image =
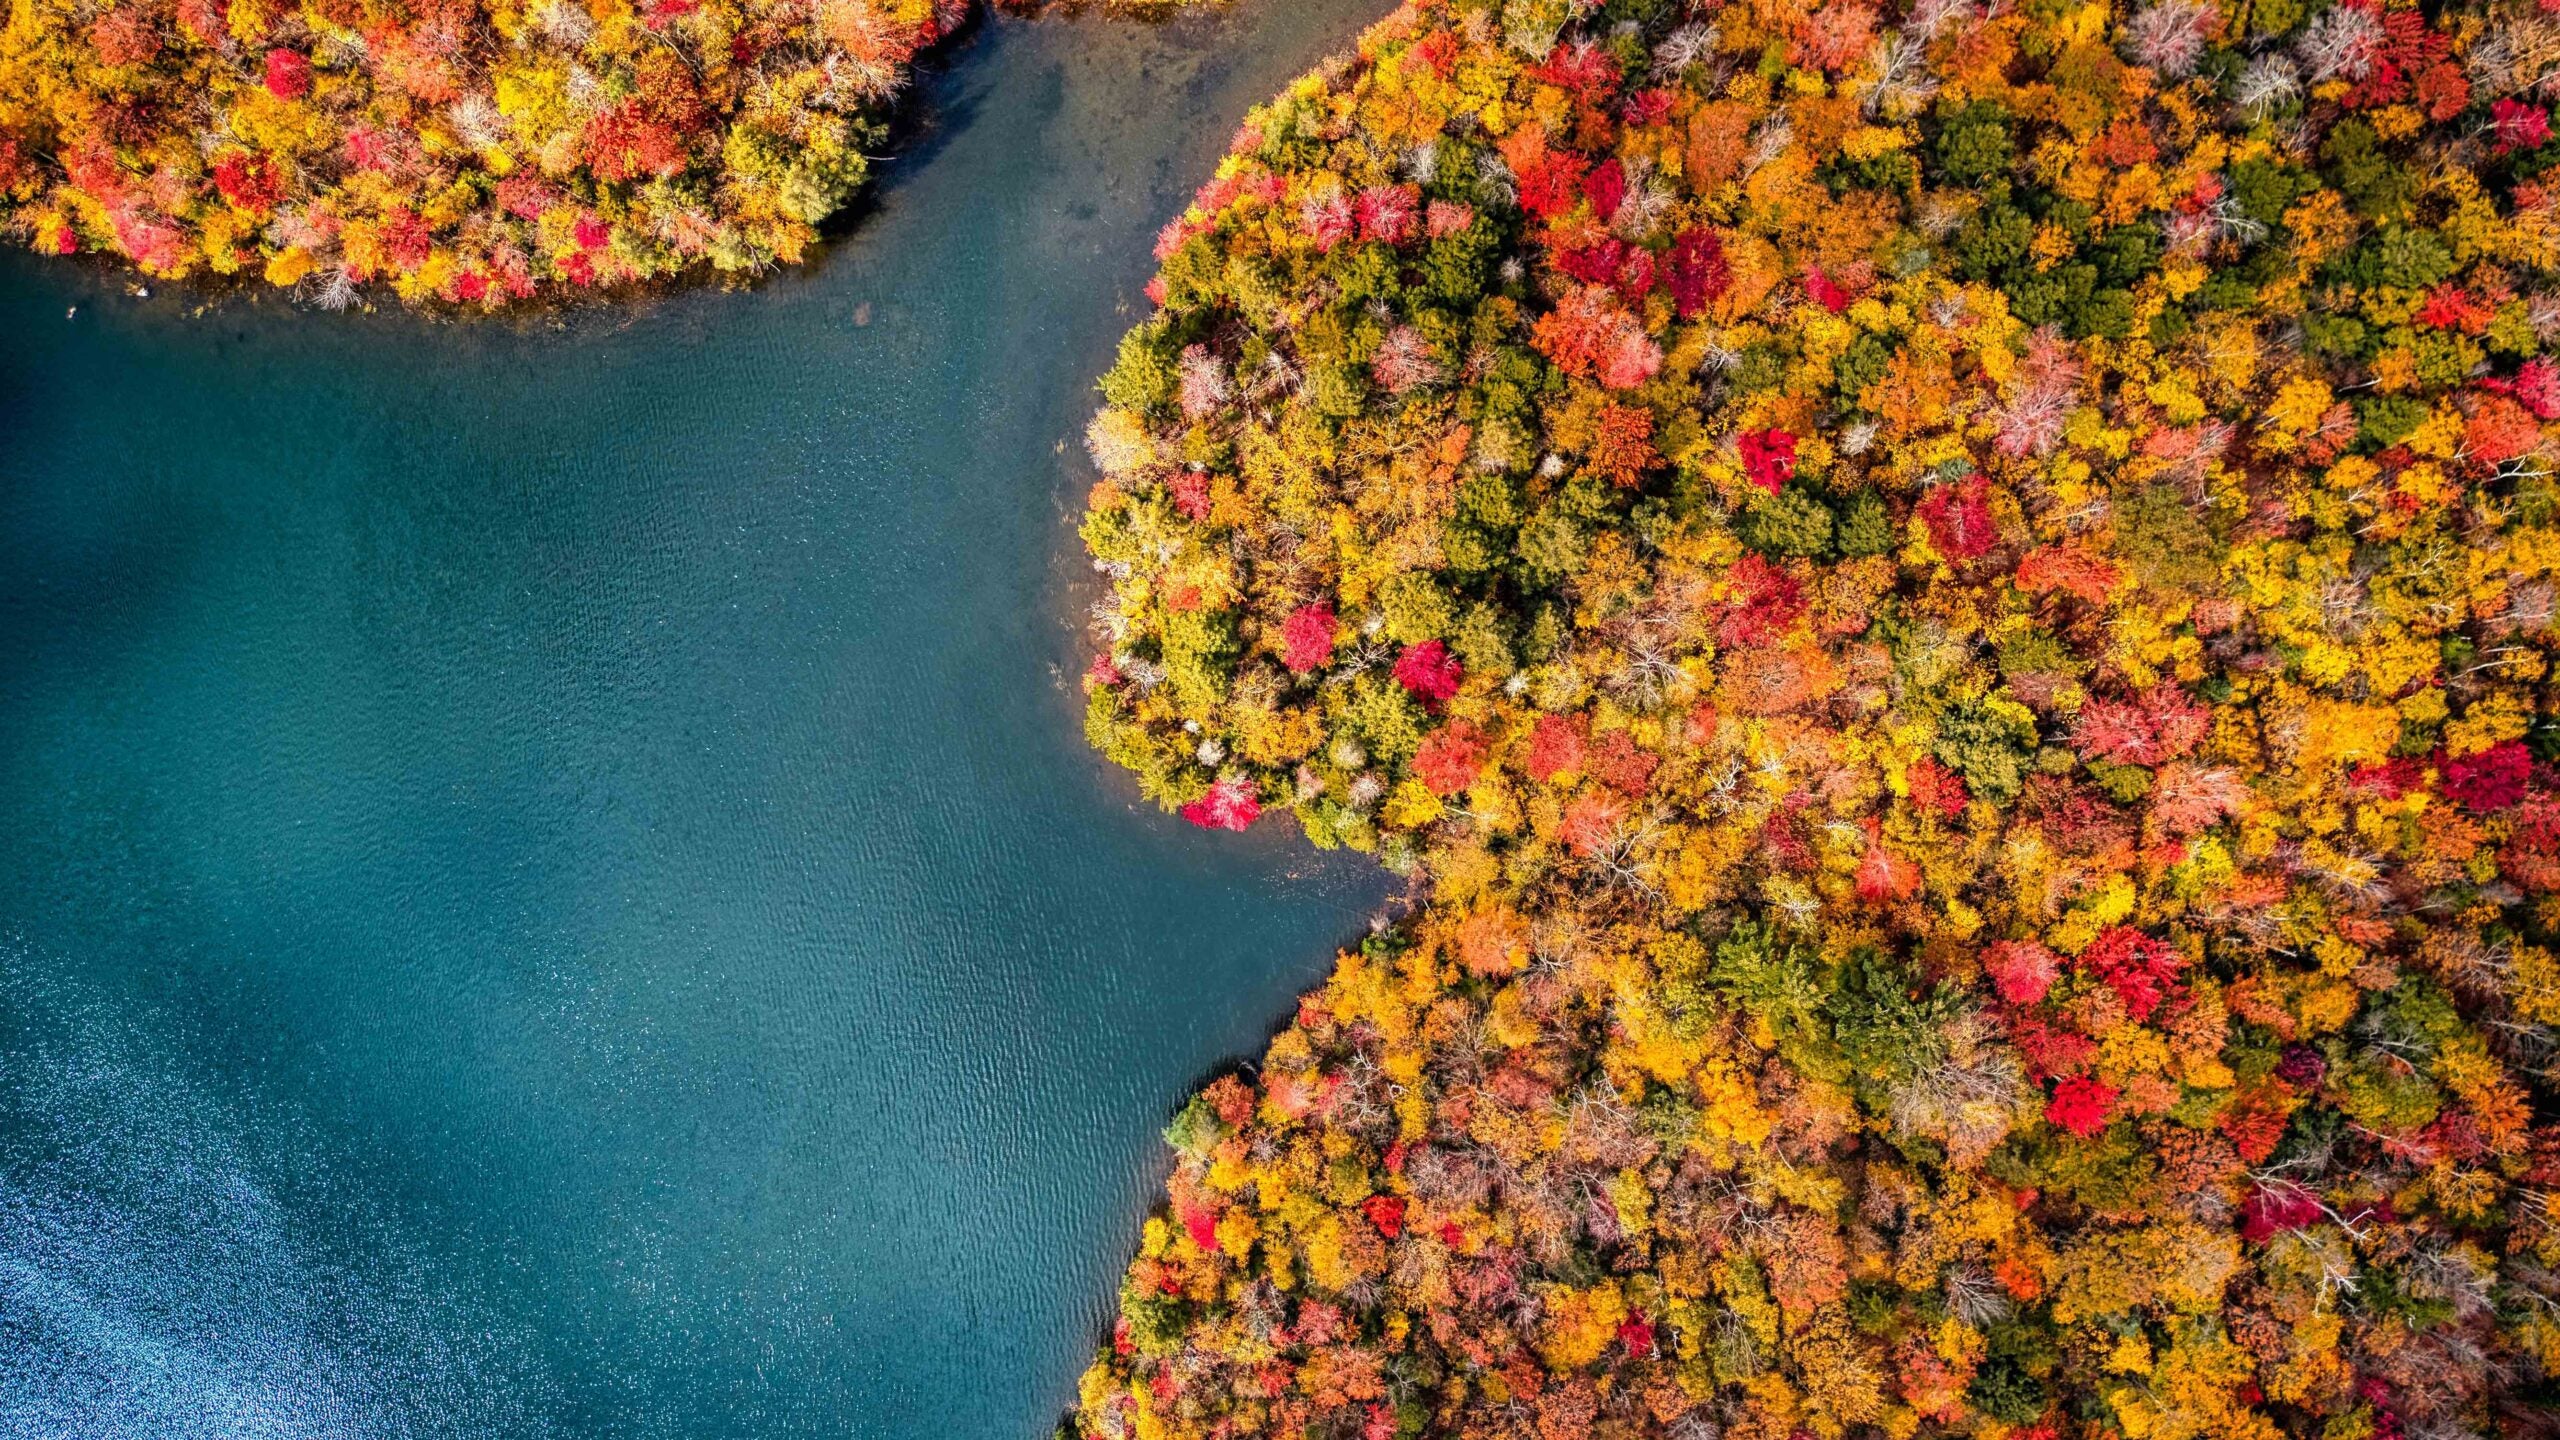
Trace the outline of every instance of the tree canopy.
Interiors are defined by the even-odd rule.
[[[1104,383],[1085,539],[1112,586],[1087,682],[1089,735],[1156,800],[1212,827],[1280,816],[1413,878],[1410,911],[1345,954],[1251,1071],[1211,1084],[1176,1122],[1174,1172],[1067,1427],[1082,1437],[1407,1436],[2379,1437],[2519,1433],[2551,1423],[2559,1349],[2560,701],[2560,491],[2549,465],[2560,404],[2560,239],[2548,111],[2560,21],[2531,3],[2112,0],[1415,0],[1246,120],[1215,176],[1160,236],[1155,301]]]
[[[0,229],[51,255],[106,252],[155,277],[255,275],[336,309],[378,284],[405,300],[493,308],[544,294],[623,285],[689,271],[752,272],[802,259],[823,222],[862,187],[913,59],[969,20],[974,0],[108,0],[12,0],[0,25]],[[1115,9],[1162,10],[1188,0],[1105,0]]]

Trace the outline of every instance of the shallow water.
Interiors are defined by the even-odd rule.
[[[997,24],[925,86],[928,112],[871,215],[817,265],[743,293],[696,292],[555,324],[437,326],[402,316],[311,317],[259,300],[132,299],[99,272],[0,258],[0,1428],[7,1437],[1036,1436],[1068,1402],[1163,1164],[1154,1133],[1183,1091],[1222,1059],[1250,1051],[1384,893],[1367,865],[1317,861],[1282,832],[1213,838],[1152,813],[1080,746],[1073,513],[1086,481],[1073,440],[1146,273],[1149,242],[1246,108],[1374,16],[1379,0],[1292,0],[1154,29],[1088,21]]]

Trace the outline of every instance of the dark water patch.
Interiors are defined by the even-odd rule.
[[[487,326],[128,299],[91,271],[0,262],[0,930],[0,1203],[29,1222],[0,1245],[0,1435],[1030,1436],[1065,1403],[1161,1168],[1152,1134],[1193,1076],[1245,1050],[1383,893],[1364,862],[1317,862],[1279,832],[1217,841],[1153,814],[1080,746],[1071,601],[1076,436],[1148,269],[1148,243],[1251,104],[1370,18],[1375,0],[1316,0],[1157,27],[999,23],[930,81],[931,163],[893,162],[874,215],[814,265],[743,293],[673,294],[636,311]]]

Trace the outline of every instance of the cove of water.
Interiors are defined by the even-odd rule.
[[[1374,17],[1380,0],[1263,0],[1155,28],[1088,20],[996,23],[924,82],[920,119],[866,218],[814,265],[744,292],[699,291],[555,322],[468,324],[298,313],[267,299],[127,295],[113,276],[11,254],[0,262],[0,1437],[470,1437],[1039,1436],[1069,1402],[1164,1164],[1155,1132],[1189,1085],[1260,1041],[1385,893],[1365,861],[1315,859],[1280,826],[1216,838],[1156,814],[1080,744],[1078,606],[1091,596],[1071,528],[1087,477],[1076,440],[1118,333],[1140,312],[1152,233],[1208,169],[1242,111]]]

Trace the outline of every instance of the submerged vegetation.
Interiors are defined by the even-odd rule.
[[[860,190],[914,59],[970,19],[974,0],[11,0],[0,34],[0,228],[45,254],[113,253],[152,277],[257,275],[336,309],[377,283],[404,299],[494,308],[544,294],[629,284],[688,271],[752,272],[802,259],[822,223]],[[1159,13],[1191,0],[1105,0],[1114,9]]]
[[[2560,403],[2560,181],[2549,106],[2560,21],[2528,1],[2422,8],[2389,0],[1910,0],[1416,0],[1247,121],[1213,180],[1161,236],[1155,314],[1126,337],[1088,440],[1100,470],[1083,533],[1111,586],[1088,684],[1090,736],[1159,802],[1215,829],[1278,815],[1414,877],[1415,909],[1346,954],[1252,1071],[1210,1084],[1167,1130],[1176,1164],[1068,1428],[1082,1437],[2097,1435],[2362,1439],[2549,1431],[2560,1399],[2560,692],[2560,486],[2550,463]]]

